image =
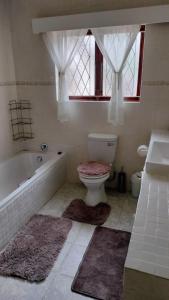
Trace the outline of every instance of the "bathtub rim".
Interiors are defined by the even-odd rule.
[[[50,153],[54,154],[53,155],[53,157],[51,158],[46,162],[44,164],[48,162],[48,161],[52,159],[56,156],[60,156],[66,152],[61,151],[63,152],[62,153],[61,155],[57,154],[58,150],[57,152],[53,151],[44,152],[40,151],[32,150],[28,151],[30,150],[23,150],[19,151],[15,153],[14,154],[9,156],[2,160],[0,160],[0,165],[3,164],[7,163],[8,161],[12,160],[16,157],[20,156],[20,155],[28,153],[29,155],[29,153],[32,154],[43,155]]]

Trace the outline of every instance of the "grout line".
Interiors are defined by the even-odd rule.
[[[9,86],[55,86],[55,80],[33,80],[35,81],[27,80],[20,80],[14,81],[16,80],[10,81],[11,80],[7,81],[1,81],[0,83],[0,87]],[[147,81],[143,81],[143,86],[169,86],[169,81],[161,80],[154,81],[148,80]]]

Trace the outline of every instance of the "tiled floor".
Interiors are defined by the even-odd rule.
[[[62,250],[47,279],[43,282],[38,284],[32,283],[22,280],[10,278],[0,277],[0,299],[3,300],[69,300],[79,300],[83,299],[86,300],[87,298],[71,292],[71,284],[76,273],[81,260],[95,228],[95,226],[73,222],[72,228]],[[108,195],[108,202],[111,206],[111,213],[104,226],[128,231],[131,231],[133,222],[133,217],[136,207],[136,201],[129,195]],[[84,198],[85,190],[81,185],[65,184],[45,206],[40,211],[41,214],[48,214],[60,217],[65,209],[74,198]]]

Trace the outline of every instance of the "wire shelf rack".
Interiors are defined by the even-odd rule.
[[[22,99],[20,100],[10,100],[9,103],[9,107],[11,118],[11,123],[13,139],[15,141],[19,140],[23,140],[32,139],[34,136],[32,131],[32,127],[31,108],[32,110],[31,104],[29,100]]]

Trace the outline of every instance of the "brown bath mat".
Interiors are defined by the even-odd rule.
[[[111,208],[108,204],[104,203],[100,203],[93,207],[91,206],[86,205],[84,201],[80,199],[77,199],[73,200],[64,212],[62,216],[62,217],[74,220],[79,222],[86,223],[94,225],[101,225],[105,222],[108,217],[110,213]]]
[[[97,299],[106,300],[120,300],[122,295],[123,283],[123,275],[124,265],[128,249],[129,242],[130,238],[130,233],[118,230],[111,229],[102,227],[97,227],[90,242],[79,268],[72,285],[72,291]]]
[[[34,215],[30,220],[25,226],[7,246],[4,251],[0,253],[0,275],[12,276],[16,276],[31,281],[31,282],[44,280],[48,275],[56,259],[62,248],[68,234],[71,228],[72,224],[70,220],[61,218],[57,218],[45,215]]]

